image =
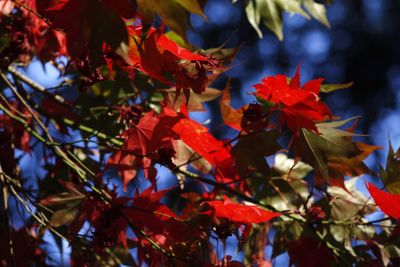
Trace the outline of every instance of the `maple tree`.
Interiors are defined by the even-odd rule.
[[[186,35],[190,14],[204,16],[204,0],[137,1],[57,0],[0,0],[0,149],[0,177],[1,191],[0,266],[54,266],[44,246],[50,234],[62,253],[64,241],[71,249],[70,266],[81,266],[270,266],[277,256],[287,252],[294,266],[398,266],[400,260],[399,245],[400,191],[399,187],[400,153],[390,148],[386,166],[376,175],[363,161],[380,147],[356,141],[362,135],[355,133],[357,118],[337,118],[324,101],[324,94],[351,87],[352,83],[342,84],[324,84],[322,77],[300,84],[301,66],[291,78],[283,74],[265,77],[250,90],[257,100],[238,108],[231,106],[230,81],[223,90],[212,88],[213,82],[227,70],[239,48],[200,49],[189,43]],[[261,38],[260,22],[282,39],[282,13],[286,11],[315,19],[327,26],[325,3],[308,0],[254,0],[243,5],[249,21]],[[206,110],[205,102],[218,100],[223,125],[235,130],[235,137],[225,141],[214,135],[212,129],[192,119],[191,112]],[[46,88],[24,74],[24,68],[34,61],[49,62],[59,70],[63,80],[56,88]],[[382,179],[385,189],[366,183],[372,199],[357,190],[355,184],[362,174],[374,175]],[[243,257],[238,260],[225,252],[232,240]],[[166,178],[157,173],[161,169],[171,173],[174,186],[165,188]],[[387,215],[372,222],[366,216],[378,210]],[[23,157],[28,157],[36,171],[27,174]],[[271,257],[266,254],[267,246],[272,246]]]

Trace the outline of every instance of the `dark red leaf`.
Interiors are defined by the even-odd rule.
[[[138,164],[136,156],[131,154],[125,153],[121,151],[117,151],[110,157],[107,163],[108,168],[109,167],[116,167],[120,176],[122,177],[123,185],[124,190],[126,190],[129,182],[136,177]]]
[[[299,267],[314,267],[327,266],[333,261],[334,257],[332,253],[329,249],[325,244],[314,239],[309,237],[302,237],[301,239],[290,242],[288,246],[288,253],[290,257],[290,263],[295,265]]]

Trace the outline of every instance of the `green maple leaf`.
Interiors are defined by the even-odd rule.
[[[361,152],[351,140],[353,133],[336,128],[347,122],[353,118],[347,120],[338,122],[324,123],[316,124],[320,135],[303,128],[300,132],[300,138],[296,149],[300,150],[301,155],[304,161],[308,163],[321,173],[323,177],[328,177],[328,160],[329,156],[344,157],[350,158],[359,155]]]
[[[254,170],[268,177],[270,176],[270,168],[266,162],[265,157],[272,155],[276,152],[281,148],[277,142],[277,138],[279,137],[279,132],[275,130],[273,131],[253,133],[246,136],[241,137],[238,143],[232,148],[232,153],[236,161],[236,165],[241,176],[245,176],[249,173],[249,168]]]
[[[283,40],[283,25],[282,16],[283,12],[288,12],[294,14],[298,14],[308,19],[313,18],[325,25],[325,26],[330,27],[330,25],[326,15],[326,9],[324,4],[317,3],[313,0],[249,0],[245,9],[249,22],[256,31],[260,38],[262,37],[262,32],[259,25],[263,25],[272,31],[277,36],[279,40]]]
[[[400,194],[400,147],[395,153],[394,151],[390,141],[389,143],[389,150],[387,158],[386,167],[387,168],[380,167],[380,176],[382,179],[385,185],[387,190],[391,193]]]
[[[205,18],[202,8],[204,5],[204,1],[192,0],[172,0],[168,1],[162,0],[137,0],[138,7],[140,12],[148,22],[151,22],[156,15],[158,15],[162,18],[163,22],[171,28],[171,30],[175,32],[186,40],[186,32],[189,26],[188,21],[190,12],[201,16]]]
[[[366,173],[372,173],[362,161],[380,147],[352,141],[352,138],[357,135],[350,131],[343,130],[338,128],[344,125],[348,122],[355,119],[353,117],[345,120],[325,123],[316,124],[319,134],[314,133],[306,129],[301,129],[299,140],[296,145],[296,155],[312,166],[323,179],[329,181],[330,178],[339,178],[343,182],[343,175],[354,177]]]

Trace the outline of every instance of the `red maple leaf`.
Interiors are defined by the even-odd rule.
[[[135,196],[132,204],[129,208],[125,209],[125,214],[135,226],[135,229],[132,229],[136,234],[139,241],[138,254],[139,260],[149,262],[152,267],[154,263],[165,262],[166,259],[162,253],[150,244],[148,238],[151,239],[164,249],[178,254],[182,252],[182,246],[189,246],[193,241],[202,238],[202,231],[195,227],[191,227],[188,221],[185,221],[174,213],[170,208],[161,203],[161,200],[169,190],[164,190],[153,193],[154,187],[151,186]],[[143,233],[147,234],[147,238],[144,238]],[[151,255],[150,257],[145,255]]]
[[[251,205],[239,204],[232,202],[228,197],[224,195],[224,200],[208,201],[202,203],[201,205],[207,204],[212,210],[215,217],[220,218],[226,218],[232,222],[242,224],[246,224],[259,223],[266,222],[276,217],[280,216],[280,214],[262,209],[255,205]]]
[[[216,167],[223,162],[231,157],[229,150],[225,147],[223,143],[210,134],[208,128],[189,118],[186,113],[182,108],[179,114],[170,109],[165,107],[163,110],[162,118],[177,118],[176,123],[172,127],[172,131],[177,134],[182,141],[191,148],[198,154],[210,162],[213,167]]]
[[[201,205],[207,205],[211,210],[211,214],[210,211],[204,212],[211,215],[218,220],[216,220],[216,231],[219,237],[224,239],[232,234],[232,227],[238,227],[244,224],[245,228],[242,231],[242,238],[245,239],[249,236],[253,223],[259,223],[266,222],[276,217],[280,216],[280,214],[273,212],[268,211],[260,208],[255,205],[248,205],[233,203],[228,197],[224,195],[224,200],[208,201],[203,202]]]
[[[124,191],[126,190],[129,182],[133,179],[134,179],[137,173],[137,165],[138,165],[136,156],[128,153],[124,153],[123,151],[117,151],[110,157],[106,164],[107,168],[110,167],[116,167],[118,171],[118,173],[121,177],[123,182],[123,187]]]
[[[183,60],[187,60],[191,61],[192,60],[197,61],[195,60],[204,61],[209,61],[209,58],[205,56],[194,53],[180,46],[172,40],[168,38],[163,34],[161,35],[160,35],[157,41],[157,46],[158,46],[160,50],[165,50],[170,52],[180,59]]]
[[[123,176],[124,184],[125,188],[129,180],[133,179],[132,170],[128,173],[129,167],[121,163],[126,163],[132,165],[136,162],[144,169],[145,175],[154,185],[155,183],[156,169],[154,168],[155,160],[159,160],[163,157],[165,153],[160,154],[157,152],[164,152],[169,150],[172,146],[171,141],[178,138],[176,135],[171,129],[176,122],[174,118],[160,120],[159,116],[153,111],[152,111],[145,114],[138,123],[122,133],[122,137],[125,137],[125,142],[122,148],[123,154],[120,155],[114,154],[109,164],[118,164],[117,168]],[[166,163],[169,163],[168,159],[165,159]],[[173,156],[173,151],[169,156]],[[119,162],[115,162],[117,158]],[[132,158],[135,157],[136,161]],[[129,155],[129,161],[127,158]],[[126,174],[129,176],[124,176]]]
[[[96,247],[100,249],[120,243],[127,247],[126,235],[126,231],[128,223],[123,215],[125,208],[127,204],[131,199],[123,197],[113,199],[112,205],[103,205],[103,203],[97,202],[97,206],[101,208],[101,209],[93,211],[91,215],[91,223],[95,229],[93,242]]]
[[[200,93],[204,91],[208,82],[208,78],[207,73],[217,68],[219,64],[217,61],[209,57],[194,53],[180,46],[159,31],[151,28],[143,41],[143,45],[139,47],[140,39],[139,37],[142,36],[142,28],[139,26],[132,26],[127,28],[131,39],[129,52],[130,62],[140,70],[146,73],[151,77],[170,86],[175,86],[179,92],[180,89],[186,90],[190,88],[196,93]]]
[[[2,49],[1,58],[8,58],[4,63],[6,64],[11,62],[18,58],[21,62],[27,62],[32,58],[33,54],[43,61],[50,61],[61,55],[67,55],[65,35],[62,32],[51,29],[47,22],[36,14],[37,10],[38,1],[34,0],[22,0],[17,3],[13,1],[1,1],[0,8],[0,21],[4,24],[2,30],[8,33],[10,37],[8,46]],[[1,20],[5,16],[10,17],[6,20]]]
[[[173,120],[167,120],[163,119],[161,122],[158,115],[154,111],[150,111],[143,116],[140,120],[137,125],[130,128],[121,135],[127,138],[123,149],[129,152],[133,152],[142,156],[147,156],[153,153],[163,145],[170,141],[174,136],[173,132],[171,130],[172,125],[177,122]]]
[[[124,209],[132,199],[125,197],[116,197],[115,192],[104,189],[110,197],[109,203],[107,203],[97,198],[91,193],[85,193],[82,185],[79,185],[69,182],[58,180],[68,191],[68,192],[72,198],[83,200],[76,206],[78,213],[69,221],[68,236],[73,241],[76,237],[76,233],[80,231],[86,221],[90,223],[94,230],[93,243],[95,250],[102,252],[104,248],[118,244],[122,244],[126,247],[127,246],[126,239],[127,222],[124,217],[123,214]],[[45,205],[57,205],[57,203],[62,201],[64,195],[69,195],[65,192],[62,194],[48,197],[41,200],[41,203]],[[68,198],[65,198],[64,202],[69,202]]]
[[[394,194],[390,193],[380,190],[374,185],[372,183],[368,183],[367,188],[368,190],[375,202],[384,213],[391,217],[395,219],[399,219],[400,217],[400,194]]]
[[[154,187],[150,186],[141,193],[136,195],[132,204],[132,206],[126,213],[128,214],[132,221],[136,225],[142,228],[150,229],[151,233],[155,234],[172,235],[176,241],[185,239],[184,235],[174,235],[181,230],[175,229],[170,226],[180,224],[178,220],[174,220],[179,218],[175,213],[166,206],[160,202],[161,200],[169,190],[168,189],[160,191],[154,192]]]
[[[332,117],[332,115],[328,107],[320,100],[318,96],[323,79],[318,79],[309,81],[301,87],[300,84],[300,68],[298,68],[294,77],[293,77],[289,83],[287,76],[281,75],[273,76],[264,78],[261,84],[253,85],[256,90],[254,94],[261,99],[271,102],[280,110],[280,121],[281,127],[285,125],[297,135],[299,128],[305,128],[313,131],[318,132],[314,122],[320,122]]]
[[[118,152],[112,156],[109,162],[110,165],[116,165],[123,178],[125,187],[133,177],[132,169],[129,165],[133,167],[136,162],[144,169],[145,175],[155,185],[155,179],[156,171],[154,167],[155,163],[173,167],[172,159],[175,153],[172,142],[180,139],[189,147],[200,156],[207,160],[216,170],[217,178],[221,180],[228,178],[230,182],[235,178],[237,173],[234,164],[234,160],[230,153],[229,147],[209,133],[208,129],[197,122],[192,120],[188,116],[186,108],[183,104],[179,113],[178,113],[166,107],[162,108],[162,113],[158,114],[153,111],[147,113],[142,117],[138,123],[122,133],[125,141],[121,151],[124,153]],[[131,159],[125,159],[129,155]]]
[[[186,106],[182,105],[180,114],[164,106],[163,112],[159,117],[171,121],[175,121],[171,129],[178,137],[180,139],[195,152],[200,156],[207,160],[214,168],[216,170],[217,178],[221,178],[221,183],[226,178],[236,178],[237,172],[234,166],[234,160],[230,152],[230,147],[226,145],[221,141],[217,139],[211,134],[207,128],[195,121],[190,119],[188,116]]]

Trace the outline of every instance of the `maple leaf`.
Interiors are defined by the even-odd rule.
[[[146,177],[155,183],[155,174],[154,163],[160,163],[166,165],[173,164],[171,159],[174,155],[172,140],[181,140],[196,153],[208,161],[222,177],[229,176],[232,174],[232,169],[233,159],[228,148],[222,142],[218,140],[210,134],[207,128],[194,121],[187,117],[186,111],[186,107],[182,105],[180,114],[166,107],[162,108],[162,113],[158,115],[153,111],[147,113],[142,117],[137,125],[135,125],[122,133],[125,140],[122,150],[126,154],[130,154],[140,158],[138,162],[144,169]],[[163,149],[171,150],[168,159],[162,156]]]
[[[110,205],[105,205],[102,203],[98,203],[97,206],[98,210],[93,210],[89,217],[89,220],[95,229],[93,243],[94,241],[94,245],[102,250],[105,247],[114,246],[119,243],[122,243],[127,248],[126,232],[128,224],[127,220],[123,215],[125,210],[128,203],[132,199],[124,197],[120,197],[113,199]]]
[[[68,224],[70,233],[75,233],[79,231],[83,225],[85,220],[96,219],[99,213],[95,211],[101,207],[103,207],[100,202],[94,199],[88,194],[85,193],[82,185],[77,185],[69,181],[57,180],[67,191],[62,192],[57,194],[48,196],[45,198],[40,200],[40,204],[44,205],[50,208],[54,211],[50,219],[50,224],[54,227],[59,227]]]
[[[200,157],[189,147],[181,140],[178,140],[175,144],[175,150],[176,152],[175,157],[173,160],[176,166],[181,166],[180,169],[186,170],[187,168],[187,163],[190,162],[191,167],[202,172],[203,173],[208,173],[212,170],[212,166],[211,165],[208,161],[201,157]],[[185,179],[185,174],[177,174],[179,180],[182,181],[181,186],[185,185],[183,183]]]
[[[110,167],[116,167],[118,171],[119,176],[121,176],[123,183],[123,188],[125,192],[126,190],[129,182],[136,177],[138,164],[137,161],[137,157],[134,155],[127,153],[122,152],[124,151],[117,151],[110,157],[106,164],[107,168]]]
[[[125,145],[123,146],[123,150],[138,154],[142,156],[147,156],[153,153],[160,147],[165,144],[170,140],[173,135],[170,129],[175,122],[174,120],[166,120],[164,119],[161,123],[159,117],[154,111],[150,111],[143,116],[138,123],[138,124],[125,131],[122,136],[126,138]]]
[[[178,122],[174,125],[172,129],[179,137],[183,142],[194,150],[198,154],[204,158],[208,161],[216,168],[219,164],[227,159],[232,158],[228,150],[221,141],[218,140],[209,133],[208,129],[197,122],[187,117],[181,116]]]
[[[122,149],[124,155],[120,155],[115,154],[112,159],[113,161],[118,158],[128,164],[137,162],[144,169],[145,175],[154,185],[155,183],[156,170],[154,167],[154,159],[159,159],[157,153],[163,148],[168,148],[172,146],[170,143],[172,139],[177,139],[176,134],[171,129],[173,125],[177,123],[177,118],[164,119],[161,121],[159,116],[154,111],[150,111],[141,118],[137,125],[135,125],[123,132],[122,137],[126,138]],[[133,177],[129,174],[123,178],[125,186]],[[126,167],[121,167],[121,161],[118,168],[126,169]],[[133,157],[139,158],[136,162]],[[127,158],[126,158],[129,154],[129,163]],[[166,159],[168,162],[172,159]],[[125,172],[120,174],[126,174]]]
[[[84,192],[83,186],[62,180],[58,180],[68,191],[55,195],[51,195],[39,202],[43,205],[54,207],[54,212],[51,217],[50,224],[54,227],[59,227],[63,225],[68,225],[68,229],[69,237],[73,240],[76,234],[82,227],[86,220],[92,225],[95,231],[93,242],[95,250],[102,251],[106,246],[113,245],[120,243],[126,246],[126,230],[127,224],[122,215],[122,207],[126,205],[130,199],[122,197],[117,198],[113,192],[107,192],[111,198],[110,202],[106,203],[94,197],[89,193]]]
[[[202,235],[202,231],[190,226],[190,222],[179,217],[170,209],[160,202],[161,200],[169,190],[164,190],[153,193],[154,187],[151,186],[140,193],[137,193],[133,200],[132,205],[124,211],[126,215],[137,228],[132,230],[136,232],[139,239],[138,257],[142,260],[152,263],[162,262],[166,260],[161,252],[153,247],[149,243],[137,229],[140,229],[160,246],[166,250],[179,256],[184,250],[185,245],[190,247],[194,240],[200,241]],[[151,257],[147,257],[146,254],[151,255]]]
[[[189,147],[200,156],[207,160],[216,170],[222,177],[226,177],[226,174],[232,172],[233,159],[227,146],[221,141],[217,139],[209,133],[208,129],[197,122],[188,118],[186,107],[182,104],[181,111],[179,114],[170,109],[165,107],[160,117],[169,121],[177,121],[172,127],[171,130]]]
[[[121,244],[127,247],[126,236],[127,222],[123,215],[124,207],[126,207],[131,200],[130,198],[122,197],[116,197],[115,192],[111,191],[106,192],[110,197],[110,202],[106,203],[89,193],[84,192],[83,186],[59,180],[60,183],[66,187],[68,193],[64,192],[60,194],[41,200],[41,204],[46,204],[52,206],[57,205],[63,207],[54,212],[50,221],[51,224],[56,227],[66,224],[68,224],[68,231],[72,241],[75,237],[75,234],[81,229],[87,220],[94,229],[93,247],[96,251],[101,252],[105,248],[111,245]]]
[[[327,186],[327,192],[332,198],[329,204],[330,208],[331,217],[335,220],[350,220],[360,216],[364,216],[371,213],[377,211],[372,201],[368,199],[365,195],[356,189],[356,184],[359,178],[353,178],[355,179],[346,180],[344,184],[346,188],[335,186]]]
[[[1,42],[0,56],[7,59],[2,64],[7,65],[16,60],[26,63],[31,60],[33,55],[37,56],[41,60],[45,62],[52,60],[59,56],[67,55],[65,34],[50,28],[46,20],[37,15],[39,3],[35,0],[22,0],[17,3],[6,1],[0,1],[0,18],[3,26],[2,33],[5,31],[8,32],[9,36],[7,43]],[[4,15],[8,17],[7,21],[2,19]]]
[[[32,40],[31,43],[35,50],[35,52],[41,60],[46,61],[52,60],[59,56],[67,56],[67,41],[66,37],[64,33],[53,28],[49,24],[46,20],[33,13],[33,12],[37,13],[40,11],[44,1],[30,0],[23,0],[22,3],[27,8],[20,8],[29,21],[29,31],[32,36]]]
[[[390,141],[389,143],[389,151],[387,157],[386,166],[384,169],[381,165],[380,170],[380,176],[385,185],[386,189],[391,193],[393,193],[400,194],[400,149],[398,149],[395,153],[394,151]]]
[[[40,13],[45,15],[52,22],[52,27],[65,30],[67,38],[67,46],[69,55],[76,57],[81,57],[89,46],[90,59],[94,62],[98,62],[103,46],[104,42],[114,49],[118,48],[123,42],[128,44],[128,36],[123,17],[130,18],[134,17],[136,13],[135,3],[128,0],[113,1],[109,0],[104,1],[78,0],[52,0],[47,3],[41,3]]]
[[[207,87],[201,94],[197,94],[190,90],[188,101],[186,101],[186,97],[182,94],[177,95],[176,88],[165,89],[157,90],[164,94],[164,101],[165,105],[175,111],[179,111],[182,104],[186,102],[187,108],[189,112],[198,111],[205,111],[204,103],[212,100],[216,98],[222,94],[222,91],[214,88]]]
[[[177,220],[173,220],[179,218],[175,213],[166,206],[160,202],[161,200],[169,190],[169,189],[154,192],[154,187],[150,186],[142,192],[137,194],[134,198],[132,205],[132,208],[126,212],[135,224],[142,228],[148,228],[152,230],[148,231],[157,234],[170,234],[174,235],[175,233],[180,231],[182,229],[175,229],[169,224],[180,224]],[[173,239],[177,241],[186,239],[183,235],[176,235]]]
[[[286,125],[293,132],[297,135],[300,128],[305,128],[318,133],[315,122],[320,122],[333,117],[328,107],[320,100],[318,96],[323,79],[312,80],[306,83],[301,88],[300,83],[300,69],[298,66],[296,73],[289,83],[287,77],[283,75],[272,76],[264,78],[261,84],[253,85],[256,90],[255,94],[258,98],[273,103],[280,111],[280,126]]]
[[[277,142],[279,135],[278,131],[269,131],[267,132],[263,131],[256,133],[251,133],[247,135],[241,136],[238,143],[234,146],[232,150],[232,154],[235,158],[236,165],[241,176],[244,177],[252,171],[259,172],[268,178],[270,175],[270,168],[266,162],[265,157],[272,155],[276,152],[281,148]]]
[[[267,120],[264,115],[264,111],[258,103],[254,103],[248,104],[243,106],[238,109],[233,108],[230,104],[231,103],[230,88],[230,81],[228,81],[223,92],[223,94],[220,100],[220,105],[221,115],[223,120],[226,125],[236,130],[246,132],[257,131],[267,127]]]
[[[157,41],[157,43],[158,47],[165,51],[165,50],[170,52],[178,58],[182,60],[195,61],[206,61],[210,60],[206,57],[198,54],[193,53],[185,48],[184,48],[180,46],[172,40],[167,37],[163,34],[164,35],[160,35]]]
[[[242,238],[245,239],[248,237],[251,231],[253,222],[256,224],[266,222],[276,217],[280,216],[280,214],[262,209],[255,205],[250,205],[238,204],[231,201],[228,197],[224,195],[224,200],[204,201],[206,202],[201,203],[201,206],[206,206],[210,210],[203,212],[210,215],[217,219],[216,224],[216,231],[219,237],[225,239],[231,234],[233,230],[232,227],[237,227],[241,225],[245,225],[245,227],[242,234]]]
[[[295,144],[295,156],[302,159],[307,163],[311,165],[316,171],[316,181],[319,186],[327,180],[330,184],[335,184],[344,188],[343,181],[345,175],[352,177],[360,175],[365,173],[372,174],[368,167],[362,161],[373,152],[381,147],[351,141],[356,134],[349,131],[339,129],[338,127],[342,126],[355,118],[350,118],[345,120],[326,123],[315,124],[319,134],[314,133],[306,129],[301,129],[299,137]]]
[[[367,188],[368,190],[375,202],[384,213],[391,217],[395,219],[400,219],[400,194],[394,194],[390,193],[380,190],[374,185],[372,183],[368,183]]]
[[[230,88],[230,80],[229,80],[224,89],[223,94],[220,101],[220,105],[221,115],[223,120],[225,124],[234,129],[239,131],[242,129],[241,124],[243,117],[244,110],[249,106],[245,106],[237,110],[233,108],[230,104],[231,103]]]
[[[185,89],[186,99],[190,93],[188,90],[190,88],[196,93],[204,92],[208,83],[208,72],[218,68],[219,62],[208,57],[193,53],[177,44],[159,31],[151,28],[143,41],[143,46],[139,47],[139,37],[143,35],[141,26],[136,26],[132,27],[128,27],[130,37],[129,50],[129,61],[140,70],[146,73],[151,77],[170,86],[175,86],[179,95],[180,90]]]
[[[277,36],[279,40],[283,40],[283,24],[282,13],[286,11],[287,12],[298,14],[310,20],[310,16],[306,12],[306,11],[315,19],[326,26],[331,27],[327,18],[325,6],[323,4],[315,2],[315,0],[305,0],[301,1],[291,0],[272,0],[268,1],[258,0],[248,2],[245,10],[248,19],[251,25],[255,30],[260,38],[263,36],[259,25],[260,23],[271,30]],[[304,10],[301,6],[304,5]],[[238,0],[234,0],[235,3]]]
[[[215,217],[219,218],[223,218],[227,219],[232,222],[246,225],[254,223],[259,223],[266,222],[281,215],[278,213],[272,212],[262,209],[255,205],[250,205],[238,204],[231,201],[228,197],[224,195],[224,200],[206,201],[200,205],[208,205],[212,210]]]
[[[186,39],[186,33],[188,26],[188,20],[189,12],[204,16],[201,5],[199,0],[186,0],[164,1],[155,1],[137,0],[138,5],[140,14],[143,15],[145,21],[148,25],[152,25],[153,19],[156,15],[160,15],[164,23],[170,27],[173,31],[177,33],[185,39]]]

